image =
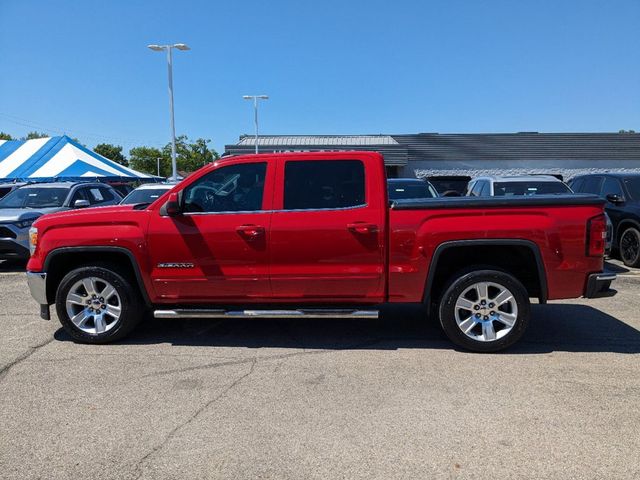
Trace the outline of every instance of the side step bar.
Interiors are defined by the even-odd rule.
[[[237,311],[217,309],[176,309],[174,310],[154,310],[154,317],[160,319],[187,318],[362,318],[377,319],[379,316],[379,310],[333,309],[307,309],[285,310],[237,310]]]

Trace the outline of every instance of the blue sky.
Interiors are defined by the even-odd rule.
[[[271,99],[261,105],[261,134],[311,134],[507,132],[524,131],[558,132],[640,130],[640,1],[453,1],[304,1],[142,1],[0,0],[0,130],[19,136],[35,128],[55,135],[63,131],[91,146],[104,141],[126,146],[162,145],[169,140],[166,62],[163,54],[147,50],[147,43],[188,43],[193,50],[174,54],[174,79],[177,132],[210,139],[218,150],[253,130],[251,105],[241,95],[269,93]]]

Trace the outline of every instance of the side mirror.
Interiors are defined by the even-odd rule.
[[[73,208],[85,208],[90,206],[90,202],[88,200],[82,199],[77,199],[73,204]]]
[[[615,205],[620,205],[624,203],[624,199],[621,195],[615,194],[607,194],[606,196],[606,200]]]
[[[179,198],[178,193],[171,193],[166,203],[162,206],[160,211],[161,215],[173,217],[177,216],[181,214],[181,210]]]

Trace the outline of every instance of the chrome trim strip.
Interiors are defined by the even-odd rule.
[[[233,211],[211,212],[183,212],[182,214],[185,216],[194,216],[211,215],[234,214],[253,214],[268,213],[272,213],[272,210],[250,210],[248,211]]]
[[[211,212],[183,212],[183,215],[188,216],[215,215],[228,214],[250,214],[273,213],[296,212],[304,212],[327,211],[340,211],[353,210],[367,208],[369,204],[364,204],[360,205],[347,207],[333,208],[303,209],[290,209],[268,210],[231,211]]]
[[[48,304],[46,293],[46,272],[31,272],[27,271],[26,274],[27,278],[27,282],[32,296],[40,305],[44,305]]]
[[[272,213],[293,212],[303,212],[326,211],[340,211],[353,210],[360,209],[368,207],[367,203],[359,205],[346,207],[332,208],[328,208],[306,209],[289,209],[273,210]]]
[[[612,281],[616,280],[617,276],[616,274],[612,274],[609,273],[605,274],[598,274],[596,278],[597,278],[598,281]]]
[[[154,310],[154,317],[160,319],[183,318],[366,318],[375,319],[379,318],[379,310],[329,309],[307,309],[285,310],[241,310],[233,311],[214,309],[177,309],[175,310]]]

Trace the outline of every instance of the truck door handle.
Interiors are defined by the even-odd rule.
[[[353,233],[364,234],[370,234],[378,232],[378,226],[374,224],[363,222],[356,222],[347,224],[347,229]]]
[[[253,240],[260,236],[264,234],[265,230],[264,226],[247,224],[248,225],[241,225],[236,227],[236,231],[245,238],[249,240]]]

